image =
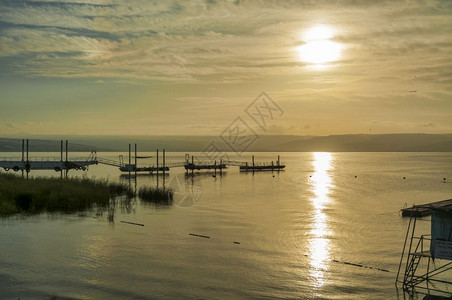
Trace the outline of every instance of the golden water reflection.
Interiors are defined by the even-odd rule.
[[[329,197],[330,190],[333,186],[332,179],[329,172],[332,168],[332,163],[333,157],[331,153],[323,152],[313,153],[313,162],[314,172],[311,178],[312,191],[314,195],[311,199],[313,210],[312,222],[311,226],[309,248],[310,256],[310,274],[314,281],[314,285],[319,288],[325,284],[324,273],[328,267],[326,263],[329,259],[329,254],[330,242],[328,238],[329,233],[328,222],[328,215],[323,211],[331,201]]]

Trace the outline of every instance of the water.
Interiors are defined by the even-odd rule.
[[[70,298],[274,298],[383,299],[404,297],[393,287],[408,220],[400,218],[399,211],[404,204],[423,203],[452,198],[452,157],[450,153],[284,153],[281,158],[287,166],[284,172],[240,173],[237,167],[231,167],[222,176],[204,172],[195,174],[193,181],[198,190],[194,205],[162,207],[142,204],[138,201],[129,207],[117,207],[113,224],[105,215],[85,214],[64,215],[60,214],[3,218],[0,222],[0,298],[43,298],[53,295]],[[184,170],[171,169],[170,176],[137,176],[136,187],[144,185],[174,186],[174,177],[181,180],[181,195],[185,190]],[[121,181],[126,180],[116,168],[100,165],[91,167],[85,176]],[[256,161],[269,161],[276,158],[275,153],[261,153],[256,156]],[[168,153],[168,162],[183,161],[183,153]],[[342,264],[348,262],[389,270],[388,272]],[[32,171],[33,175],[54,175],[58,173],[47,171]],[[118,153],[101,153],[102,157],[117,158]],[[418,222],[421,229],[429,230],[429,222]],[[126,224],[120,221],[143,223],[145,227]],[[207,235],[209,239],[189,235],[189,233]],[[80,176],[85,173],[73,171],[69,174]],[[450,183],[442,183],[445,176]]]

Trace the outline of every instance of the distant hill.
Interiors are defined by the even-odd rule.
[[[60,140],[36,139],[29,139],[29,152],[60,152]],[[0,152],[21,152],[22,146],[22,139],[6,138],[0,138]],[[93,150],[102,151],[116,151],[104,147],[100,147],[70,142],[68,147],[70,152],[89,152]]]
[[[299,152],[325,151],[330,152],[452,152],[452,134],[358,134],[352,135],[310,136],[300,136],[288,135],[272,136],[268,135],[260,136],[246,151]],[[118,151],[127,152],[129,143],[138,143],[138,151],[153,151],[164,148],[168,151],[181,152],[192,152],[203,151],[213,140],[222,150],[232,151],[216,136],[97,136],[73,136],[69,138],[69,152],[88,152],[95,149],[99,152]],[[35,137],[29,141],[31,152],[58,152],[60,148],[60,137],[47,136],[45,137]],[[0,152],[21,152],[22,140],[13,138],[0,138]]]
[[[452,135],[448,134],[442,134],[438,135],[430,134],[384,134],[380,135],[367,134],[363,135],[339,135],[305,138],[285,143],[280,144],[275,147],[283,151],[306,152],[317,151],[342,152],[452,152]]]

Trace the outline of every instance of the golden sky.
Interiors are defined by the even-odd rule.
[[[297,1],[187,1],[65,0],[51,1],[7,0],[0,2],[0,135],[54,134],[163,135],[217,135],[239,116],[247,123],[245,110],[263,90],[283,111],[281,117],[267,124],[265,134],[323,135],[357,133],[452,133],[452,0],[400,1],[352,0],[324,1],[303,0]]]

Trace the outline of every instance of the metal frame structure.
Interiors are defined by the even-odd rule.
[[[435,293],[441,295],[447,294],[449,297],[452,293],[449,289],[452,285],[452,275],[450,280],[439,275],[443,275],[452,269],[452,261],[443,259],[433,258],[430,251],[431,239],[431,234],[423,234],[419,235],[416,231],[416,225],[417,219],[422,217],[417,211],[427,209],[431,212],[432,210],[451,212],[451,207],[436,207],[431,204],[426,204],[413,207],[406,234],[396,279],[395,285],[402,284],[402,289],[409,294],[412,295],[416,292],[427,294]]]

